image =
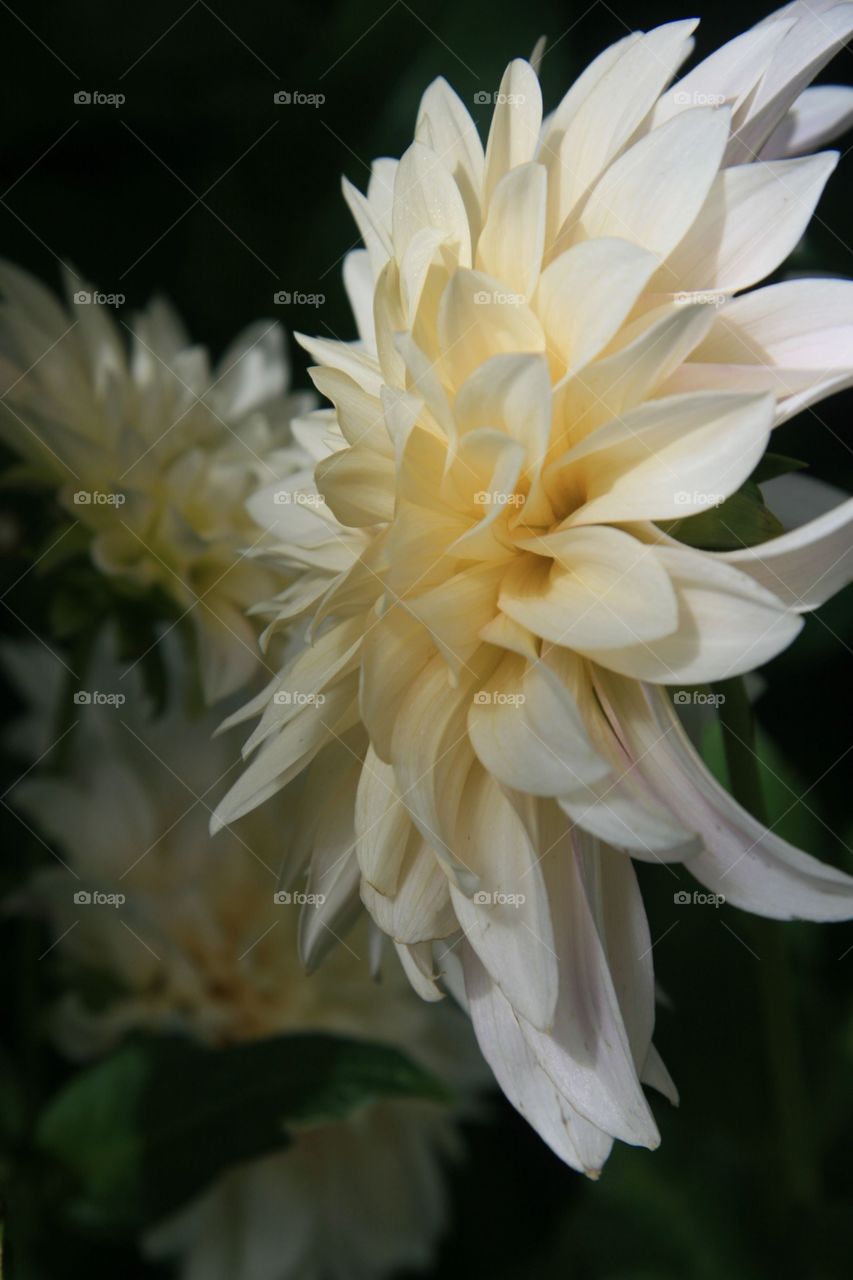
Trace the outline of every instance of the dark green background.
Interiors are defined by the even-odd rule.
[[[340,279],[340,259],[357,238],[338,188],[341,172],[363,187],[374,155],[399,155],[411,139],[418,96],[433,77],[444,73],[470,105],[477,89],[494,90],[509,57],[528,54],[540,33],[553,44],[541,73],[546,101],[552,106],[585,62],[628,30],[689,14],[673,5],[450,2],[240,3],[31,3],[0,4],[4,146],[0,155],[0,253],[56,286],[61,257],[107,292],[124,292],[130,309],[160,290],[172,297],[195,337],[218,353],[244,323],[274,314],[290,329],[348,338],[354,335]],[[495,1097],[491,1122],[470,1127],[470,1158],[454,1176],[455,1227],[433,1275],[616,1280],[680,1280],[778,1276],[833,1280],[850,1274],[853,1113],[853,927],[780,926],[793,977],[805,1079],[800,1116],[818,1153],[819,1188],[803,1202],[789,1191],[780,1164],[770,1067],[791,1052],[765,1036],[758,976],[773,943],[740,912],[698,908],[679,917],[667,873],[642,867],[659,983],[669,999],[659,1016],[658,1044],[683,1094],[680,1110],[655,1102],[664,1142],[656,1155],[619,1148],[596,1187],[563,1168],[505,1104]],[[849,734],[850,594],[824,608],[789,652],[771,664],[757,714],[791,768],[771,804],[778,828],[819,856],[851,869]],[[38,926],[6,924],[0,966],[12,985],[4,1018],[14,1045],[0,1062],[7,1149],[19,1172],[10,1233],[36,1240],[45,1278],[153,1275],[127,1247],[93,1242],[61,1225],[53,1189],[27,1164],[25,1119],[62,1081],[67,1070],[42,1041],[39,1018],[56,981],[50,964],[27,962],[45,949],[46,936]],[[777,447],[809,461],[812,473],[852,490],[848,397],[839,397],[784,429]],[[848,239],[852,163],[836,174],[794,265],[853,275]],[[10,498],[2,539],[2,588],[14,582],[47,529],[44,506]],[[767,11],[748,4],[708,10],[699,32],[700,51],[708,51]],[[1,883],[10,887],[39,856],[37,844],[3,811],[7,848]],[[7,601],[32,626],[44,625],[38,582],[26,579]],[[127,95],[122,108],[74,105],[78,88]],[[326,295],[323,307],[274,307],[276,290]],[[326,94],[323,107],[274,105],[277,89]],[[839,56],[829,78],[851,81],[850,51]],[[303,358],[294,351],[297,384],[306,385]],[[8,633],[23,637],[24,628],[5,612]]]

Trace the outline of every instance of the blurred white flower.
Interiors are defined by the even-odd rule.
[[[260,661],[254,631],[244,614],[250,603],[275,590],[276,577],[249,554],[259,544],[258,531],[245,511],[246,499],[257,489],[291,472],[303,456],[291,439],[290,421],[312,398],[287,396],[289,373],[282,331],[273,321],[258,321],[241,334],[212,369],[205,348],[193,345],[169,304],[157,299],[127,324],[114,318],[112,307],[66,275],[67,310],[36,280],[14,266],[0,263],[0,431],[8,444],[26,460],[28,477],[53,487],[66,512],[91,533],[91,555],[98,568],[131,588],[159,587],[196,626],[206,695],[212,701],[247,683]]]
[[[54,1016],[53,1029],[64,1052],[81,1059],[109,1048],[130,1030],[183,1033],[215,1047],[287,1032],[324,1031],[394,1045],[459,1091],[464,1106],[487,1074],[464,1016],[458,1009],[430,1009],[417,998],[393,955],[386,957],[380,983],[370,975],[368,931],[363,920],[318,975],[307,978],[297,955],[298,908],[280,901],[279,868],[294,834],[286,805],[281,804],[210,839],[207,828],[211,804],[239,756],[233,735],[211,739],[217,716],[187,722],[177,702],[160,719],[150,717],[140,683],[133,680],[122,708],[93,703],[77,710],[73,762],[67,777],[27,776],[11,794],[12,803],[51,843],[66,866],[40,872],[17,905],[49,912],[69,988]],[[460,1151],[452,1110],[413,1099],[376,1101],[345,1120],[298,1130],[288,1150],[234,1168],[185,1209],[148,1234],[145,1247],[154,1255],[179,1255],[185,1280],[372,1280],[400,1267],[425,1265],[448,1219],[442,1164]],[[6,652],[6,665],[32,708],[17,745],[32,751],[56,691],[55,666],[41,651],[20,648]],[[108,979],[110,998],[91,1008],[85,993],[86,974]],[[115,688],[120,668],[100,654],[94,673],[101,689]],[[176,689],[182,688],[176,647],[165,641]],[[98,902],[99,895],[125,895],[118,907]]]
[[[693,20],[630,35],[597,58],[543,123],[538,77],[529,63],[513,61],[501,82],[485,150],[465,106],[442,79],[423,95],[413,144],[400,161],[377,160],[366,197],[344,185],[367,248],[349,255],[344,271],[361,338],[355,343],[302,339],[319,364],[312,377],[335,408],[317,413],[312,467],[295,477],[289,506],[260,494],[251,507],[278,544],[281,565],[300,576],[269,606],[274,628],[307,622],[307,646],[243,713],[263,715],[246,748],[257,753],[218,811],[224,820],[246,813],[306,769],[309,802],[336,810],[335,841],[321,831],[302,849],[317,885],[340,854],[339,822],[352,842],[352,891],[394,941],[419,991],[436,999],[434,942],[463,933],[465,983],[478,1040],[509,1098],[569,1165],[595,1174],[616,1138],[653,1148],[659,1136],[641,1084],[674,1091],[654,1048],[652,944],[631,860],[682,861],[712,893],[767,916],[836,919],[853,915],[853,880],[805,855],[753,820],[709,775],[684,734],[665,689],[743,674],[780,652],[799,632],[802,616],[849,580],[853,502],[763,545],[721,554],[691,549],[661,524],[712,510],[745,482],[766,450],[772,427],[853,377],[853,283],[802,279],[734,297],[776,269],[800,239],[838,154],[805,155],[848,121],[852,91],[805,88],[853,28],[853,5],[795,4],[723,48],[667,89],[692,46]],[[363,764],[330,777],[342,738]],[[330,904],[305,910],[338,930]],[[354,908],[342,893],[335,906],[343,919]]]

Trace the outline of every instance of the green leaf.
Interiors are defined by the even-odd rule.
[[[765,504],[759,486],[749,479],[743,486],[718,506],[680,520],[661,522],[660,527],[679,541],[691,547],[707,550],[726,551],[760,544],[784,532],[783,526]]]
[[[295,1034],[213,1050],[179,1036],[137,1038],[78,1076],[49,1104],[38,1125],[37,1143],[63,1165],[76,1183],[75,1217],[92,1227],[113,1230],[135,1230],[179,1207],[231,1165],[288,1146],[294,1128],[339,1120],[378,1099],[414,1097],[442,1102],[449,1100],[444,1086],[395,1048],[323,1034]]]
[[[784,455],[766,452],[749,478],[752,482],[759,485],[786,474],[799,471],[807,468],[808,464],[800,460]]]
[[[659,522],[660,527],[671,536],[686,545],[703,550],[726,551],[758,545],[785,532],[782,524],[766,505],[759,485],[775,478],[804,468],[807,464],[788,456],[767,452],[762,458],[747,481],[734,493],[717,506],[695,515],[675,520]]]

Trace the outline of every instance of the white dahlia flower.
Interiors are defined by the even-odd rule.
[[[90,553],[97,568],[136,591],[157,587],[172,600],[177,615],[191,617],[198,639],[205,693],[211,701],[244,685],[259,665],[255,631],[244,615],[249,603],[276,589],[276,578],[247,553],[258,543],[258,530],[244,509],[249,494],[293,470],[301,454],[292,447],[289,423],[306,399],[287,395],[289,372],[282,331],[273,321],[258,321],[241,334],[212,369],[206,349],[191,344],[178,317],[164,300],[156,300],[127,324],[118,322],[98,293],[66,276],[67,311],[40,282],[8,263],[0,264],[0,434],[26,462],[25,478],[55,488],[60,505],[90,534]]]
[[[467,1000],[480,1045],[509,1099],[570,1166],[595,1174],[616,1138],[654,1148],[659,1136],[641,1084],[674,1091],[652,1044],[654,993],[651,940],[631,860],[678,861],[728,903],[772,917],[827,920],[853,916],[853,881],[767,831],[714,782],[684,734],[666,689],[743,674],[780,652],[799,632],[802,616],[848,579],[852,501],[802,528],[726,553],[696,549],[668,532],[668,523],[710,511],[744,484],[765,452],[773,427],[853,376],[853,283],[804,278],[737,296],[776,269],[799,241],[837,154],[804,155],[849,119],[852,91],[804,88],[853,27],[853,5],[793,5],[725,47],[668,88],[691,47],[692,20],[628,36],[597,58],[543,123],[537,73],[523,60],[506,70],[484,150],[466,107],[442,79],[422,99],[414,142],[400,161],[376,161],[366,197],[344,186],[367,248],[350,254],[344,271],[361,338],[353,343],[302,339],[319,364],[311,376],[335,408],[317,413],[312,467],[293,479],[294,502],[279,508],[262,494],[252,504],[295,582],[269,607],[274,627],[307,626],[305,647],[244,714],[263,713],[246,749],[256,754],[220,809],[223,820],[245,813],[307,769],[306,802],[322,807],[304,851],[312,886],[349,881],[378,925],[393,938],[417,990],[438,999],[443,950],[462,957]],[[309,911],[335,930],[352,906],[343,895]]]
[[[187,722],[178,700],[162,718],[149,717],[140,682],[133,678],[125,705],[93,704],[79,710],[73,764],[67,777],[39,777],[32,772],[13,791],[11,801],[50,841],[67,867],[40,871],[18,904],[49,912],[68,990],[53,1017],[53,1032],[65,1053],[80,1060],[108,1049],[129,1031],[184,1033],[214,1048],[289,1032],[329,1032],[396,1046],[458,1091],[461,1105],[470,1107],[474,1087],[484,1083],[485,1069],[464,1016],[456,1008],[431,1009],[418,999],[392,954],[383,963],[380,983],[371,976],[364,920],[319,974],[307,979],[297,957],[298,908],[276,901],[279,864],[292,834],[285,807],[272,808],[211,839],[207,829],[210,806],[239,753],[233,737],[211,738],[218,718]],[[145,1239],[148,1253],[179,1258],[183,1280],[373,1280],[401,1267],[426,1265],[449,1216],[442,1164],[460,1153],[455,1113],[432,1102],[396,1099],[370,1103],[344,1121],[300,1128],[288,1149],[235,1167]],[[32,711],[17,740],[30,755],[39,750],[57,685],[56,666],[40,651],[16,649],[4,656]],[[110,980],[111,999],[92,1008],[82,982],[93,973]],[[122,668],[99,654],[94,671],[101,691],[116,689]],[[80,892],[125,895],[121,906],[80,906],[74,896]],[[176,645],[165,641],[176,690],[182,689]]]

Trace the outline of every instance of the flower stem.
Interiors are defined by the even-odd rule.
[[[813,1140],[814,1128],[808,1110],[808,1094],[804,1078],[796,1006],[785,928],[777,921],[753,917],[750,930],[760,959],[759,980],[766,1048],[776,1111],[775,1135],[790,1200],[800,1204],[815,1204],[819,1197],[817,1157]],[[756,746],[755,723],[743,679],[739,677],[717,683],[714,690],[725,698],[718,704],[731,793],[756,818],[766,825],[768,819]]]

